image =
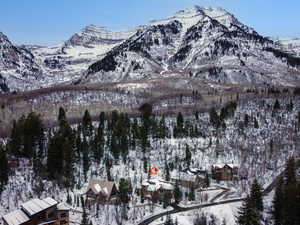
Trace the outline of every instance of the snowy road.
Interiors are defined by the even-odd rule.
[[[245,200],[245,198],[238,198],[236,199],[232,199],[216,202],[207,203],[189,207],[181,207],[177,205],[172,205],[174,209],[169,211],[158,214],[148,218],[138,223],[137,225],[148,225],[154,221],[164,216],[181,212],[189,211],[191,210],[209,207],[218,205],[222,205],[232,203],[239,202]],[[272,183],[268,185],[268,186],[262,193],[264,196],[268,194],[274,189],[280,178],[281,178],[284,176],[285,170],[279,174],[273,181]]]

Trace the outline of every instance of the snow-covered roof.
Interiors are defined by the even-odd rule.
[[[94,186],[95,190],[99,193],[101,191],[101,187],[97,182]]]
[[[144,180],[142,183],[143,186],[147,187],[147,191],[152,192],[156,191],[160,189],[167,190],[174,190],[174,185],[169,182],[162,180],[164,179],[158,178],[152,178],[149,180]]]
[[[24,223],[28,221],[29,221],[29,217],[21,210],[19,209],[17,210],[16,210],[7,214],[4,216],[3,217],[4,221],[9,225],[19,225]]]
[[[87,188],[87,191],[92,190],[94,194],[98,194],[101,193],[106,196],[110,196],[114,185],[115,185],[115,183],[110,181],[102,180],[91,180],[90,179],[89,184]]]
[[[165,190],[174,190],[174,186],[172,184],[163,182],[164,183],[161,183],[162,188]]]
[[[179,180],[190,181],[194,182],[198,175],[195,174],[190,172],[191,171],[188,171],[184,172],[175,172],[171,174],[171,178],[175,180]]]
[[[219,163],[221,164],[213,164],[212,167],[217,168],[222,168],[226,165],[223,163]]]
[[[231,168],[239,167],[238,166],[238,164],[225,164],[227,165]]]
[[[38,199],[33,199],[22,204],[21,207],[29,216],[31,216],[44,210],[50,207],[57,205],[57,203],[54,199],[50,198],[46,198],[42,200]]]
[[[212,165],[212,167],[217,168],[222,168],[227,165],[228,166],[231,168],[239,167],[238,166],[238,164],[231,164],[219,163],[221,164],[216,164]]]
[[[58,210],[70,210],[71,209],[71,205],[70,207],[67,203],[64,202],[57,205],[57,207]]]

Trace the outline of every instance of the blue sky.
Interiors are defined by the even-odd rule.
[[[74,33],[78,31],[83,27],[89,24],[94,24],[102,26],[106,26],[113,29],[124,29],[132,26],[145,24],[153,19],[157,19],[172,15],[176,11],[197,5],[210,6],[219,6],[224,8],[233,14],[243,23],[252,27],[260,33],[266,36],[285,37],[300,37],[300,0],[194,0],[99,0],[2,0],[0,8],[0,30],[7,35],[14,43],[21,44],[36,44],[49,45],[59,43],[66,40]]]

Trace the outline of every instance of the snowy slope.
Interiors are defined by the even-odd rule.
[[[42,75],[42,71],[36,60],[34,56],[31,52],[24,48],[13,45],[9,40],[7,36],[0,32],[0,88],[0,92],[9,91],[10,87],[14,87],[15,84],[18,83],[18,85],[25,86],[32,81],[40,79],[41,75]]]

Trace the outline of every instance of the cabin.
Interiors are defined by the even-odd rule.
[[[169,197],[170,199],[174,198],[174,189],[175,189],[173,184],[162,179],[158,178],[150,178],[152,179],[144,180],[142,183],[141,190],[140,188],[141,193],[144,197],[145,198],[153,201],[162,200],[164,195],[166,194],[170,196]]]
[[[50,198],[46,198],[42,200],[38,199],[33,199],[22,204],[20,208],[3,216],[2,220],[3,220],[4,225],[42,225],[40,224],[47,225],[69,225],[69,212],[70,208],[64,203],[58,204],[54,199]]]
[[[238,178],[238,174],[239,168],[238,170],[238,165],[234,164],[215,164],[214,166],[213,164],[211,170],[212,174],[212,178],[219,181],[230,181],[237,180]]]
[[[205,170],[193,168],[188,168],[178,172],[174,172],[174,174],[171,174],[171,182],[175,183],[183,187],[189,188],[193,187],[196,188],[205,187],[207,186],[206,181],[206,176],[208,176],[207,171]]]
[[[86,194],[86,203],[87,205],[91,205],[96,203],[101,204],[118,204],[119,200],[117,187],[116,186],[114,182],[103,180],[90,180],[88,186]]]

